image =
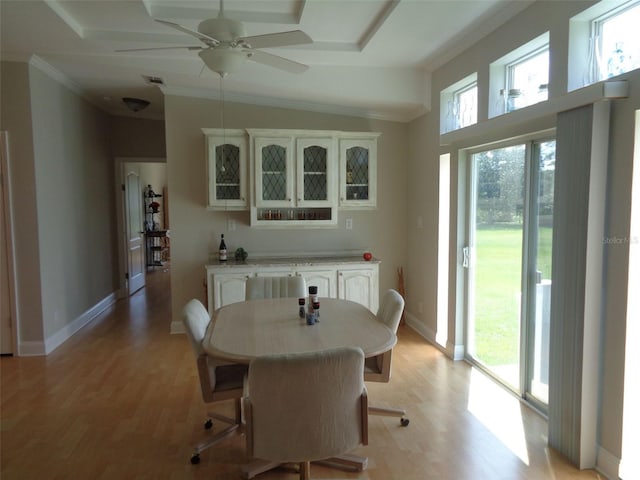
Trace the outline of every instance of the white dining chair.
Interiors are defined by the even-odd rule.
[[[245,300],[249,300],[269,298],[284,298],[289,297],[302,298],[307,296],[306,290],[306,286],[304,278],[295,274],[294,276],[266,277],[251,277],[246,281],[245,292]]]
[[[396,290],[390,289],[384,294],[377,316],[378,320],[386,325],[395,333],[397,332],[404,308],[405,303],[403,298]],[[392,356],[393,348],[384,353],[373,357],[367,358],[365,362],[364,375],[365,381],[380,382],[389,382],[391,374]],[[399,417],[402,426],[407,426],[409,422],[404,409],[369,406],[369,413],[373,415],[377,415]]]
[[[355,470],[361,471],[366,468],[367,458],[345,454],[360,445],[368,443],[367,394],[362,373],[364,365],[364,352],[358,347],[341,347],[318,352],[264,356],[253,360],[249,369],[247,394],[244,399],[246,428],[247,453],[251,461],[243,469],[245,478],[251,479],[256,475],[285,463],[299,463],[300,479],[310,479],[310,462],[322,460],[334,465],[347,466]]]
[[[209,314],[201,302],[196,299],[191,299],[183,309],[183,321],[186,333],[196,358],[197,369],[203,401],[207,404],[229,400],[234,400],[235,416],[232,418],[208,411],[208,418],[205,423],[205,429],[210,429],[213,425],[213,418],[228,424],[228,427],[195,446],[191,459],[192,465],[200,462],[200,452],[218,443],[227,437],[235,433],[242,424],[241,401],[243,394],[244,383],[248,369],[246,365],[229,363],[209,356],[202,347],[202,341],[210,321]]]

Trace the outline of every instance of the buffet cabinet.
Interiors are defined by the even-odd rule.
[[[370,309],[373,313],[377,313],[379,302],[379,260],[364,261],[356,257],[336,258],[295,260],[275,259],[259,259],[250,264],[244,263],[215,264],[206,266],[208,308],[210,315],[220,307],[245,300],[245,284],[248,278],[256,276],[289,276],[298,275],[304,277],[307,286],[312,285],[318,286],[318,295],[322,297],[346,299],[360,303]]]

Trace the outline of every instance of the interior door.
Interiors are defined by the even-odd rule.
[[[146,277],[145,272],[144,236],[143,231],[144,215],[142,201],[142,196],[139,167],[135,167],[130,165],[125,164],[125,206],[126,244],[128,272],[128,290],[130,295],[145,286]]]

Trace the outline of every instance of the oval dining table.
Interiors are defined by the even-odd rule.
[[[390,350],[397,343],[396,335],[367,308],[359,303],[341,299],[321,298],[319,321],[312,325],[307,325],[306,319],[299,316],[298,298],[272,298],[246,301],[230,304],[220,308],[215,313],[203,340],[203,348],[210,355],[218,358],[240,363],[249,363],[257,357],[273,354],[288,354],[320,351],[344,346],[361,347],[366,358],[378,355]]]

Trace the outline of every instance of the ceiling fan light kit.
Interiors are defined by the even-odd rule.
[[[239,67],[252,55],[241,50],[236,50],[229,48],[220,48],[216,49],[203,49],[198,54],[208,68],[214,72],[218,73],[222,77],[226,76],[227,74],[236,72],[239,68]]]

